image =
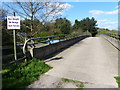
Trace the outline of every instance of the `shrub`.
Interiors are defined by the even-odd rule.
[[[113,78],[115,78],[117,83],[118,83],[118,87],[120,88],[120,76],[116,77]]]

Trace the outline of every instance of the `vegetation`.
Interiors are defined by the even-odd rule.
[[[118,87],[120,88],[120,76],[116,76],[118,77],[113,77],[115,78],[117,83],[118,83]]]
[[[66,78],[62,78],[63,83],[64,82],[68,82],[79,83],[83,83],[82,81],[74,80]],[[84,83],[88,83],[89,82],[84,82]]]
[[[70,34],[71,28],[71,22],[65,18],[58,18],[60,19],[56,19],[55,26],[58,30],[59,29],[62,34]]]
[[[2,15],[0,23],[2,23],[2,41],[3,46],[10,45],[14,46],[13,45],[13,34],[12,30],[8,30],[6,26],[7,26],[7,22],[6,17],[9,13],[10,15],[12,10],[13,11],[19,16],[22,18],[21,23],[21,29],[16,31],[17,34],[19,32],[26,33],[26,36],[16,36],[17,38],[17,42],[22,43],[24,43],[24,39],[27,38],[38,37],[42,37],[54,35],[69,34],[82,34],[86,32],[92,33],[90,34],[93,36],[95,36],[99,31],[99,34],[111,32],[112,33],[116,33],[116,31],[111,31],[107,29],[98,29],[96,26],[97,21],[92,16],[91,20],[89,17],[85,18],[84,19],[79,21],[77,20],[75,20],[75,24],[73,26],[71,23],[67,18],[60,18],[59,12],[60,12],[64,11],[64,7],[60,6],[64,4],[64,3],[53,2],[55,3],[47,2],[18,2],[18,0],[15,1],[17,2],[11,3],[4,3],[4,9],[6,9],[7,10],[0,9],[1,12],[2,10]],[[47,65],[43,62],[36,59],[35,59],[30,60],[30,61],[22,63],[18,63],[14,65],[12,65],[8,67],[1,72],[3,75],[3,88],[23,88],[25,87],[35,80],[37,80],[39,75],[40,75],[48,71],[51,67]],[[77,87],[84,87],[84,86],[83,82],[62,78],[62,81],[66,83],[67,82],[71,82],[76,83]],[[119,83],[119,77],[116,77],[117,82]],[[45,40],[47,39],[42,39],[40,40],[35,40],[38,41]],[[14,8],[15,6],[15,5],[19,8]],[[60,83],[59,83],[58,87],[62,84]],[[60,38],[63,39],[64,39],[64,37]],[[60,39],[58,38],[53,38],[56,39]],[[115,36],[110,36],[113,37]]]
[[[120,31],[114,30],[112,30],[101,28],[98,29],[100,35],[101,34],[106,33],[110,33],[119,34],[120,32]]]
[[[18,63],[14,65],[12,65],[6,68],[1,72],[3,77],[2,78],[2,84],[3,82],[2,87],[5,88],[24,88],[28,85],[34,81],[38,79],[38,76],[46,72],[50,69],[53,67],[51,67],[46,64],[45,63],[45,62],[37,60],[38,59],[33,58],[33,59],[27,62],[23,63]]]
[[[86,32],[90,32],[93,37],[96,36],[97,32],[97,27],[96,29],[97,24],[96,26],[97,21],[92,17],[91,20],[88,16],[87,18],[85,18],[82,20],[81,21],[75,20],[75,25],[74,23],[73,29],[78,30],[76,29],[81,29],[83,32],[88,31]]]
[[[56,88],[60,88],[63,84],[64,83],[72,83],[76,85],[76,87],[81,88],[85,87],[84,86],[84,84],[88,84],[88,82],[84,82],[76,80],[74,80],[66,78],[61,78],[62,81],[58,83],[58,86],[57,84]]]

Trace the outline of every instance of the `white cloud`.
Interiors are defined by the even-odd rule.
[[[72,7],[70,4],[66,3],[60,3],[56,2],[58,3],[50,2],[52,3],[48,3],[47,6],[54,7],[55,9],[55,7],[64,9],[68,9]]]
[[[111,11],[107,11],[97,10],[91,10],[88,12],[94,15],[98,15],[107,14],[118,14],[118,10]]]
[[[50,16],[60,16],[60,15],[63,15],[64,11],[65,11],[71,8],[72,6],[70,4],[67,3],[63,3],[61,4],[61,3],[48,3],[48,5],[47,6],[50,6],[50,8],[47,9],[47,14],[45,14]],[[53,10],[53,8],[57,8],[54,11],[52,11]],[[51,7],[52,7],[52,8]],[[52,12],[51,11],[52,11]],[[50,13],[51,12],[51,13]]]
[[[72,6],[70,4],[66,3],[65,4],[61,4],[60,7],[67,10],[71,8]]]
[[[107,28],[111,30],[113,29],[117,29],[118,27],[118,22],[116,21],[112,21],[105,19],[101,20],[98,20],[97,25],[98,23],[98,27],[105,28]]]

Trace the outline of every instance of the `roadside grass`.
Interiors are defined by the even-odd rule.
[[[74,80],[66,78],[62,78],[63,83],[64,82],[68,82],[79,83],[84,83],[88,84],[88,82],[84,82],[76,80]]]
[[[80,89],[79,90],[84,87],[84,84],[88,84],[88,82],[84,82],[76,80],[74,80],[66,78],[61,78],[62,81],[58,83],[59,84],[55,87],[58,88],[59,88],[63,85],[61,84],[68,83],[73,83],[77,86],[75,87],[79,87],[76,89]]]
[[[115,76],[117,77],[113,77],[115,78],[119,88],[120,88],[120,76]]]
[[[52,68],[53,67],[48,66],[50,65],[45,64],[45,62],[38,60],[34,58],[33,59],[23,63],[19,63],[16,65],[17,64],[13,65],[12,65],[8,67],[1,72],[0,73],[2,73],[2,88],[25,88],[30,84],[39,78],[38,77],[38,76],[46,72]]]
[[[62,81],[66,83],[68,82],[69,83],[70,82],[75,83],[78,88],[83,88],[84,86],[84,84],[88,84],[88,82],[84,82],[76,80],[69,79],[65,78],[62,78]]]

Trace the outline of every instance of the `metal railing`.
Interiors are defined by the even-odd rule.
[[[25,55],[28,50],[28,46],[32,45],[31,49],[32,48],[35,48],[35,44],[41,43],[48,42],[50,44],[51,44],[50,41],[52,40],[56,40],[54,38],[58,37],[59,43],[61,39],[66,40],[76,37],[80,36],[80,34],[70,34],[68,35],[58,35],[48,36],[44,37],[32,38],[26,40],[23,46],[23,52]],[[37,43],[34,41],[39,39],[40,40],[42,41],[40,41]],[[47,39],[45,41],[41,40],[42,39]],[[31,41],[32,41],[32,43],[27,43]]]

